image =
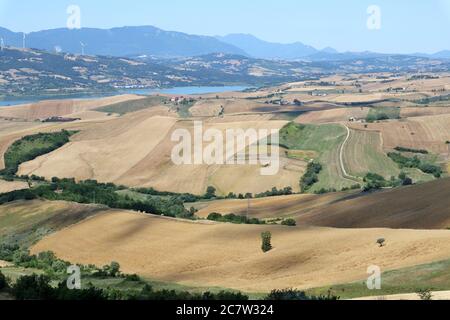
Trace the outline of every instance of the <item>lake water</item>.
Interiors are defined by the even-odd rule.
[[[178,87],[163,89],[133,89],[121,90],[111,93],[101,95],[76,94],[72,95],[50,96],[43,96],[22,98],[6,100],[0,100],[0,106],[11,106],[32,103],[39,101],[46,100],[82,99],[97,99],[110,96],[124,94],[150,95],[155,94],[182,95],[193,95],[204,94],[219,93],[233,91],[242,91],[248,89],[248,87],[242,86],[233,86],[213,87],[204,86],[200,87]]]

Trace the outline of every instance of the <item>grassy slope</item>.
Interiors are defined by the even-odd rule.
[[[366,279],[356,282],[312,289],[308,290],[309,294],[322,293],[331,290],[332,293],[341,297],[341,299],[348,299],[361,297],[378,296],[406,293],[414,293],[421,289],[430,289],[433,291],[442,291],[449,290],[450,286],[450,260],[443,261],[390,271],[382,273],[382,286],[381,290],[367,290]]]
[[[27,202],[20,201],[3,205],[0,208],[0,239],[6,243],[15,243],[26,247],[31,245],[45,236],[56,231],[76,223],[103,210],[97,206],[81,205],[64,202],[52,202],[35,200]]]
[[[21,201],[0,206],[0,239],[2,243],[16,243],[25,247],[29,247],[44,237],[52,233],[77,223],[104,210],[100,207],[63,202],[53,202],[36,200],[27,202]],[[141,291],[145,284],[149,284],[156,290],[165,290],[188,291],[193,293],[209,291],[215,293],[217,293],[223,290],[230,291],[234,291],[226,288],[216,287],[186,286],[168,282],[157,281],[149,278],[143,278],[144,282],[135,282],[120,278],[107,278],[103,279],[92,277],[83,277],[83,284],[91,283],[95,286],[101,288],[111,288],[122,290]],[[35,274],[43,274],[42,270],[12,266],[0,268],[1,272],[15,281],[21,276]],[[262,294],[252,294],[251,297],[256,298],[261,298]],[[10,297],[0,294],[0,301]],[[61,282],[66,279],[60,279]]]
[[[300,125],[291,123],[284,127],[280,133],[280,143],[292,150],[315,151],[319,156],[315,159],[323,165],[323,169],[319,176],[319,181],[311,188],[310,192],[318,191],[322,188],[328,189],[333,188],[338,190],[352,185],[356,183],[343,178],[340,167],[339,152],[340,147],[344,141],[346,136],[346,129],[340,125],[331,124],[323,125]]]
[[[397,164],[390,159],[381,149],[381,138],[379,133],[365,131],[351,130],[350,137],[344,148],[344,164],[349,174],[362,178],[369,172],[377,173],[387,178],[398,175],[400,171]]]

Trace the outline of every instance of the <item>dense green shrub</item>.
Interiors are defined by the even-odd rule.
[[[415,149],[403,147],[396,147],[395,150],[401,152],[417,153],[422,154],[428,154],[430,153],[426,150],[422,149]]]
[[[55,293],[53,289],[50,284],[51,279],[45,275],[40,275],[32,274],[34,275],[24,276],[20,277],[16,282],[13,287],[13,294],[17,300],[53,300],[55,297]]]
[[[392,160],[398,164],[400,168],[416,168],[427,174],[432,174],[434,177],[439,178],[441,177],[443,172],[441,167],[431,164],[422,162],[417,156],[410,158],[397,153],[392,152],[387,154]]]
[[[270,232],[264,232],[261,234],[262,242],[262,247],[261,247],[263,252],[265,253],[273,249],[271,242],[272,236]]]
[[[255,198],[260,198],[277,196],[288,195],[292,195],[293,193],[292,187],[288,187],[278,190],[275,186],[272,190],[261,193],[255,195]]]
[[[265,221],[257,219],[258,218],[248,218],[245,216],[238,215],[232,214],[223,215],[218,213],[212,213],[208,215],[207,219],[213,221],[228,223],[241,224],[265,224]]]
[[[287,220],[283,220],[281,224],[285,226],[288,226],[292,227],[297,225],[296,221],[293,219],[285,219]]]
[[[301,178],[300,185],[302,192],[307,192],[313,185],[319,181],[318,175],[322,170],[323,168],[321,164],[316,162],[310,162],[307,167],[307,169],[303,177]]]
[[[5,275],[0,271],[0,291],[5,289],[9,288],[9,282]]]
[[[325,296],[326,295],[318,296],[309,296],[303,291],[296,290],[294,289],[286,289],[282,290],[273,290],[269,295],[265,297],[265,300],[277,301],[284,300],[329,300],[333,301],[335,300],[339,300],[339,297],[331,295],[331,293],[329,293]]]
[[[375,190],[383,188],[390,186],[389,185],[388,181],[385,180],[385,178],[377,174],[373,173],[369,173],[364,177],[364,181],[366,184],[364,187],[364,191],[368,191]]]
[[[184,207],[184,198],[179,196],[163,197],[152,197],[145,200],[134,200],[126,196],[121,195],[116,192],[120,189],[112,183],[103,184],[93,180],[89,180],[77,182],[73,179],[64,179],[52,178],[52,184],[42,185],[32,189],[15,191],[0,195],[0,204],[20,200],[30,200],[40,198],[54,201],[59,200],[88,204],[92,203],[105,205],[111,208],[139,211],[151,214],[168,216],[173,217],[185,217],[193,218],[191,212]]]

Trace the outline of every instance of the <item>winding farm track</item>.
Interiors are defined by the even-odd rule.
[[[359,182],[359,179],[356,177],[349,174],[348,173],[346,170],[344,163],[344,149],[350,137],[351,133],[349,128],[347,125],[343,124],[347,131],[347,135],[346,138],[342,144],[340,150],[340,166],[343,174],[343,178],[347,180],[349,180]]]

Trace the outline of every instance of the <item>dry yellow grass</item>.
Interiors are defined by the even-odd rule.
[[[176,122],[175,118],[159,117],[149,117],[141,120],[137,119],[126,124],[126,129],[114,132],[118,123],[111,120],[111,134],[100,138],[89,138],[95,132],[88,132],[56,151],[38,158],[20,166],[19,175],[26,174],[34,174],[50,178],[54,176],[70,178],[74,177],[81,180],[93,178],[105,182],[115,182],[124,175],[151,152],[169,132]]]
[[[297,123],[305,123],[320,124],[325,123],[346,122],[352,117],[358,120],[366,118],[370,108],[353,107],[355,108],[343,108],[327,110],[311,112],[304,114],[293,120]]]
[[[144,97],[133,95],[122,95],[120,96],[115,96],[98,99],[86,100],[55,100],[43,101],[31,104],[9,107],[4,107],[0,108],[0,117],[16,118],[21,119],[28,120],[45,119],[54,116],[67,116],[78,113],[88,111],[105,106],[117,103],[132,100],[141,99]]]
[[[18,181],[14,181],[10,182],[6,181],[0,179],[0,194],[5,193],[11,192],[17,190],[29,189],[28,188],[28,184],[25,182]]]
[[[257,112],[259,107],[263,105],[262,103],[254,100],[241,99],[231,98],[233,99],[213,99],[201,100],[196,103],[190,110],[194,116],[217,116],[223,108],[225,114],[233,114],[242,113]]]
[[[8,267],[14,265],[11,263],[6,261],[0,260],[0,269],[3,268]]]
[[[180,221],[125,212],[115,211],[99,215],[49,236],[38,243],[32,249],[33,253],[49,250],[53,251],[61,258],[76,263],[103,265],[115,261],[119,262],[126,273],[137,273],[154,279],[192,285],[228,287],[252,292],[262,292],[277,288],[308,288],[355,281],[366,277],[366,270],[369,265],[379,265],[384,271],[449,258],[450,233],[446,231],[426,231],[375,229],[339,229],[219,224],[210,224]],[[272,231],[274,249],[265,255],[260,248],[260,234],[264,231]],[[381,237],[387,238],[387,246],[380,248],[375,241]]]
[[[426,116],[430,116],[446,114],[450,114],[450,107],[404,107],[406,108],[401,108],[400,112],[400,116],[403,118],[418,117]]]
[[[350,124],[349,126],[356,129],[365,130],[377,131],[381,132],[383,140],[384,149],[392,149],[398,146],[407,147],[418,149],[425,149],[431,152],[447,155],[449,150],[445,142],[450,140],[450,113],[437,116],[416,117],[401,121],[393,121],[363,125],[364,124]]]
[[[262,192],[275,187],[297,186],[302,169],[295,169],[293,165],[287,163],[283,167],[285,179],[278,180],[277,176],[265,177],[258,174],[261,166],[231,168],[241,180],[236,186],[228,181],[218,182],[213,178],[215,174],[221,175],[220,167],[205,165],[188,165],[176,166],[171,159],[171,152],[176,143],[171,141],[172,132],[176,129],[186,129],[193,132],[193,121],[180,121],[168,114],[167,109],[161,110],[154,108],[132,113],[116,119],[100,120],[96,122],[86,122],[83,130],[72,138],[72,142],[53,152],[21,165],[18,174],[34,174],[48,178],[56,176],[81,180],[93,179],[136,187],[152,187],[162,190],[203,194],[212,179],[224,193],[233,192]],[[285,125],[286,121],[268,121],[265,116],[251,115],[247,116],[227,117],[221,119],[210,119],[204,122],[205,129],[214,128],[224,132],[228,129],[279,129]],[[293,170],[300,173],[294,178],[291,174]],[[243,177],[239,177],[240,171],[249,173]],[[167,116],[157,116],[165,112]],[[260,186],[256,190],[253,186]]]
[[[226,195],[230,190],[235,193],[247,193],[258,194],[270,190],[274,187],[281,189],[290,186],[294,192],[300,192],[300,187],[299,180],[306,170],[307,163],[300,160],[290,159],[285,157],[283,152],[281,152],[280,159],[280,167],[278,173],[274,176],[262,176],[260,170],[264,167],[261,165],[223,165],[212,168],[208,184],[214,186],[220,194]]]

